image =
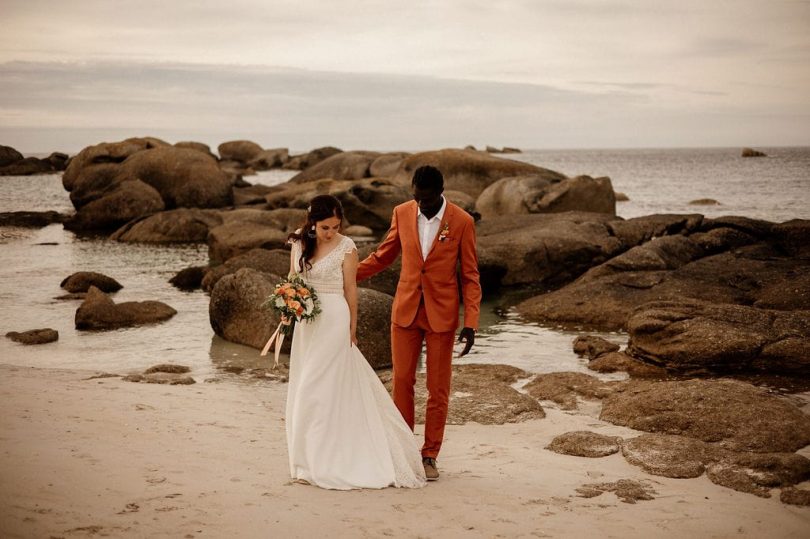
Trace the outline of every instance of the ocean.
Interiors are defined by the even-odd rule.
[[[170,246],[125,244],[102,239],[79,238],[56,224],[40,229],[0,227],[0,331],[5,332],[50,327],[59,331],[59,341],[47,345],[25,346],[0,338],[0,362],[35,367],[76,368],[121,373],[141,370],[156,363],[172,362],[190,366],[197,380],[218,376],[240,382],[247,378],[225,373],[225,367],[236,366],[247,368],[268,366],[254,349],[224,341],[212,333],[208,318],[208,296],[201,291],[181,292],[169,284],[167,280],[184,267],[207,264],[207,245]],[[626,218],[656,213],[700,213],[710,217],[737,215],[780,222],[796,218],[810,219],[810,147],[792,148],[758,148],[769,155],[763,158],[740,158],[740,148],[589,150],[529,150],[505,157],[525,161],[570,175],[610,176],[615,190],[626,194],[630,201],[617,203],[617,214]],[[575,371],[593,373],[570,349],[573,338],[582,333],[576,328],[551,327],[525,322],[508,307],[515,301],[507,294],[486,299],[482,307],[481,327],[473,351],[458,363],[506,363],[534,372]],[[96,271],[112,276],[125,286],[113,296],[115,301],[160,300],[174,307],[179,314],[163,324],[103,332],[76,331],[72,320],[79,302],[53,299],[64,293],[58,283],[75,271]],[[0,212],[54,210],[67,213],[73,209],[59,175],[0,177]],[[295,172],[278,170],[247,177],[250,182],[272,185],[288,180]],[[618,332],[597,334],[623,345],[627,336]],[[707,198],[718,200],[719,205],[694,206],[689,201]],[[599,375],[610,379],[621,375]]]

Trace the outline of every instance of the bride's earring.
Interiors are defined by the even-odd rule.
[[[312,239],[316,238],[315,226],[313,225],[309,231],[307,232],[307,236]]]

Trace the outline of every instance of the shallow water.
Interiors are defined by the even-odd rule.
[[[205,377],[217,373],[224,366],[256,367],[267,366],[267,358],[259,358],[257,350],[225,341],[213,335],[208,318],[208,296],[201,291],[181,292],[167,282],[181,268],[207,263],[207,247],[203,245],[168,246],[127,244],[98,239],[92,240],[78,239],[58,224],[41,229],[4,229],[14,234],[2,244],[3,263],[0,269],[0,329],[4,332],[50,327],[59,331],[59,341],[39,346],[25,346],[0,338],[0,362],[41,367],[78,368],[120,372],[143,369],[157,363],[170,362],[191,366],[193,375]],[[493,314],[498,300],[484,303],[481,329],[472,352],[459,362],[507,363],[535,372],[552,372],[558,370],[585,370],[585,362],[571,353],[571,342],[578,333],[550,329],[522,322],[514,313],[503,317]],[[165,323],[103,332],[75,330],[72,318],[81,301],[53,299],[66,292],[58,286],[62,279],[75,271],[97,271],[114,277],[125,287],[113,295],[115,302],[157,299],[174,307],[179,313]],[[621,334],[607,334],[613,341],[622,342]]]
[[[711,217],[726,215],[740,215],[779,222],[797,218],[810,219],[810,148],[757,148],[767,152],[768,158],[741,158],[739,148],[586,150],[530,150],[513,157],[569,175],[610,176],[615,191],[626,193],[630,201],[617,203],[617,214],[626,218],[659,213],[698,213]],[[711,197],[721,203],[716,206],[690,205],[689,201]]]
[[[207,264],[207,245],[149,245],[125,244],[99,239],[81,239],[56,224],[42,229],[0,228],[0,332],[49,327],[59,330],[59,342],[37,346],[25,346],[0,338],[0,361],[17,365],[92,369],[118,373],[139,370],[163,361],[191,366],[193,375],[200,379],[219,373],[224,366],[257,367],[268,365],[256,350],[224,341],[213,335],[208,318],[208,296],[200,291],[180,292],[167,281],[183,267]],[[619,214],[625,217],[655,213],[703,213],[707,215],[737,214],[779,221],[800,217],[810,219],[810,148],[765,150],[770,158],[740,159],[738,149],[670,150],[529,151],[513,157],[569,174],[611,175],[615,189],[629,195],[632,201],[618,204]],[[573,355],[570,342],[581,332],[528,323],[501,304],[514,302],[507,297],[488,299],[482,306],[481,328],[471,353],[457,362],[507,363],[536,373],[569,370],[587,372],[586,361]],[[53,299],[66,292],[58,286],[67,275],[81,270],[103,272],[125,285],[114,297],[115,301],[160,300],[175,308],[179,314],[162,324],[104,332],[75,331],[72,320],[80,301]],[[59,175],[23,177],[0,177],[0,211],[73,211]],[[295,171],[270,171],[246,178],[253,183],[272,185],[288,180]],[[725,205],[716,207],[688,206],[689,199],[714,197]],[[624,343],[627,337],[620,333],[599,334],[614,342]]]

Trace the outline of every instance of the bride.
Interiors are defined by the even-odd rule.
[[[357,347],[357,297],[356,274],[358,255],[353,240],[339,233],[343,216],[341,204],[335,197],[324,195],[312,198],[305,225],[289,237],[292,244],[290,272],[299,274],[317,293],[322,312],[314,320],[298,323],[293,333],[286,412],[286,426],[290,471],[292,479],[330,489],[383,488],[388,486],[418,488],[426,484],[420,453],[412,433],[375,373]]]

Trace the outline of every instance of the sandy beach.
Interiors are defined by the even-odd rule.
[[[0,392],[3,404],[0,473],[0,534],[4,537],[265,537],[280,534],[285,537],[382,537],[806,537],[810,529],[810,509],[782,504],[777,496],[766,499],[720,487],[703,476],[696,479],[671,479],[648,475],[617,455],[595,459],[559,455],[544,448],[555,435],[584,428],[604,434],[627,436],[636,432],[597,420],[594,407],[568,413],[545,405],[547,418],[517,424],[449,426],[439,462],[443,477],[425,489],[337,492],[289,482],[283,417],[286,385],[268,381],[237,383],[228,380],[181,386],[130,383],[116,377],[92,378],[94,371],[43,369],[0,365]],[[578,496],[576,489],[584,484],[612,482],[623,479],[639,480],[653,490],[653,499],[624,504],[611,491],[590,499]]]

